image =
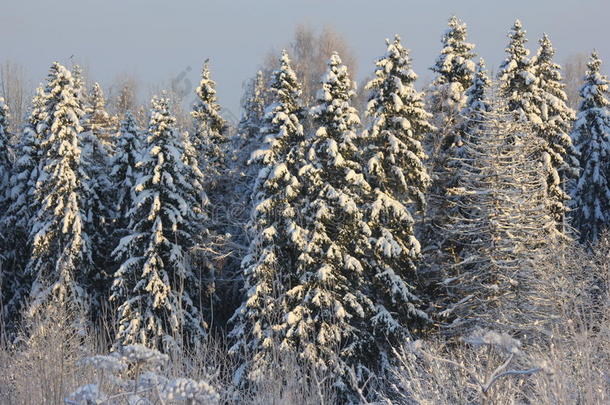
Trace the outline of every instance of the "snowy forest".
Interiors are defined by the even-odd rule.
[[[89,81],[83,67],[55,62],[25,109],[5,91],[0,103],[0,404],[549,404],[610,404],[610,148],[610,93],[601,58],[594,50],[567,81],[548,34],[530,43],[519,19],[508,30],[505,59],[490,72],[468,37],[466,23],[452,16],[441,38],[437,60],[429,63],[434,80],[420,84],[407,45],[399,36],[379,41],[379,59],[365,67],[368,79],[356,86],[352,52],[337,34],[300,29],[282,52],[271,52],[244,87],[240,121],[230,123],[218,103],[213,60],[203,62],[195,103],[187,106],[171,91],[161,91],[144,105],[137,101],[134,86],[126,83],[107,101],[103,85]]]

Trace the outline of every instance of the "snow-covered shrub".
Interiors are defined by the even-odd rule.
[[[538,365],[529,363],[520,349],[521,343],[506,334],[488,330],[478,330],[460,342],[424,341],[418,340],[405,345],[395,353],[398,363],[394,370],[389,392],[385,397],[386,403],[403,404],[438,404],[495,403],[509,404],[518,402],[521,392],[520,387],[523,383],[523,379],[544,370]]]
[[[79,362],[81,366],[93,368],[96,372],[97,378],[96,383],[90,383],[79,387],[65,398],[64,403],[71,405],[79,405],[160,404],[181,403],[190,404],[203,404],[207,405],[220,403],[220,396],[216,388],[206,381],[180,377],[176,378],[163,375],[163,371],[167,371],[169,356],[141,345],[135,344],[120,347],[119,350],[108,355],[98,355],[86,357]]]
[[[86,370],[79,370],[77,363],[80,357],[91,355],[94,351],[94,336],[88,333],[81,322],[85,317],[83,313],[75,307],[59,304],[55,301],[40,307],[35,315],[24,320],[17,338],[10,343],[0,348],[0,403],[20,405],[54,405],[61,404],[66,393],[74,390],[93,375]]]

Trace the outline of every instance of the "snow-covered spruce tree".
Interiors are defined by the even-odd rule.
[[[61,303],[70,303],[86,308],[88,301],[87,281],[92,264],[90,241],[85,229],[86,219],[83,208],[85,195],[83,182],[86,176],[81,167],[81,153],[78,136],[82,129],[80,122],[83,112],[74,89],[74,81],[70,72],[58,63],[54,63],[51,67],[44,95],[44,110],[37,126],[37,133],[40,143],[40,172],[35,187],[36,211],[33,217],[30,235],[33,251],[25,271],[34,279],[30,294],[32,301],[30,309],[34,313],[41,304],[54,300]]]
[[[205,176],[198,167],[197,151],[195,149],[191,140],[191,136],[188,131],[185,131],[180,134],[180,139],[183,145],[183,149],[182,160],[186,167],[187,176],[190,180],[188,189],[184,190],[190,195],[192,200],[197,202],[195,203],[192,208],[197,214],[206,216],[206,219],[209,219],[208,214],[205,208],[207,204],[207,197],[204,189],[205,183]]]
[[[357,111],[349,104],[355,90],[346,67],[336,53],[331,56],[327,73],[323,77],[317,105],[311,109],[315,130],[307,140],[306,159],[299,172],[303,189],[298,206],[303,226],[305,242],[301,244],[296,264],[290,270],[294,274],[291,278],[292,283],[284,298],[285,323],[278,330],[281,336],[281,348],[297,351],[302,360],[319,371],[331,376],[332,382],[346,400],[354,399],[352,383],[360,384],[375,373],[382,373],[388,361],[388,343],[410,334],[404,319],[413,320],[426,317],[412,305],[417,301],[411,289],[399,275],[404,269],[392,268],[393,260],[399,258],[400,244],[395,241],[391,230],[383,227],[383,215],[393,212],[389,206],[380,207],[371,187],[364,178],[359,151],[357,130],[360,123]],[[416,254],[416,244],[411,238],[408,242],[412,255]],[[401,220],[405,221],[406,212],[395,205],[394,212],[403,214]],[[381,202],[389,205],[393,202],[388,198]],[[356,382],[349,378],[353,369]],[[369,221],[368,214],[377,220]]]
[[[468,153],[465,143],[485,129],[485,124],[488,119],[488,114],[492,112],[492,108],[488,93],[492,90],[492,83],[487,71],[485,61],[481,58],[477,63],[474,77],[471,85],[466,92],[467,102],[461,113],[461,122],[457,129],[455,137],[455,148],[452,158],[448,161],[446,170],[447,174],[446,191],[442,208],[445,220],[437,229],[438,234],[446,234],[445,229],[451,228],[455,218],[459,218],[463,208],[460,200],[463,196],[452,191],[453,188],[458,187],[463,176],[471,170],[472,158]],[[466,242],[450,238],[440,237],[442,249],[437,252],[440,256],[444,269],[459,260],[460,252]]]
[[[462,123],[461,113],[467,102],[466,90],[471,86],[475,70],[473,44],[467,42],[467,25],[454,16],[448,22],[449,27],[442,38],[443,48],[435,64],[431,69],[437,75],[430,87],[429,101],[435,129],[429,131],[424,141],[426,150],[429,156],[427,163],[432,179],[432,183],[428,192],[428,204],[425,223],[422,227],[421,239],[424,244],[424,250],[428,256],[426,263],[429,268],[434,268],[438,263],[430,254],[434,255],[450,248],[445,245],[445,234],[438,229],[448,221],[447,200],[451,198],[447,193],[453,178],[453,173],[449,164],[459,152],[459,127]]]
[[[256,75],[247,81],[244,86],[244,92],[241,100],[242,116],[235,130],[230,130],[230,144],[227,159],[227,169],[223,176],[223,183],[231,186],[218,190],[213,190],[210,197],[211,202],[220,201],[214,208],[222,210],[221,215],[214,215],[214,218],[222,220],[221,224],[211,224],[211,228],[216,228],[219,236],[217,250],[225,256],[219,269],[222,273],[217,283],[218,299],[224,304],[215,310],[215,319],[225,324],[233,315],[236,307],[240,305],[242,298],[242,278],[241,262],[249,249],[250,238],[246,226],[250,218],[253,206],[252,197],[255,182],[261,167],[259,162],[250,161],[251,154],[264,146],[260,131],[266,107],[270,102],[270,94],[266,87],[270,79],[259,70]]]
[[[502,102],[492,98],[492,112],[480,110],[476,113],[483,120],[464,138],[461,173],[456,186],[451,191],[460,198],[455,198],[455,216],[444,230],[450,239],[458,241],[462,244],[458,262],[446,267],[442,284],[445,289],[447,301],[440,305],[445,308],[439,315],[453,321],[446,326],[449,333],[459,333],[476,326],[495,330],[530,331],[545,317],[539,311],[536,288],[538,283],[536,262],[544,248],[553,244],[557,235],[555,223],[549,214],[545,180],[541,173],[542,164],[537,157],[541,140],[507,111]]]
[[[455,134],[455,127],[459,120],[459,114],[465,105],[466,99],[465,92],[471,85],[475,69],[475,64],[472,60],[475,56],[473,44],[467,42],[467,26],[454,15],[448,21],[449,28],[442,37],[443,48],[440,54],[431,70],[437,74],[431,85],[430,92],[430,109],[434,116],[434,123],[438,130],[430,133],[432,140],[428,146],[428,151],[434,159],[438,155],[445,155],[448,149],[455,145],[453,138]]]
[[[476,66],[472,82],[466,91],[466,104],[461,112],[462,121],[458,128],[454,142],[457,149],[453,160],[448,162],[450,167],[454,167],[461,164],[459,159],[463,153],[464,140],[468,139],[470,133],[477,130],[481,125],[483,121],[483,114],[491,111],[491,108],[487,93],[490,89],[492,84],[487,71],[485,62],[481,57]]]
[[[203,66],[201,83],[196,90],[197,100],[194,105],[191,114],[193,119],[194,131],[189,138],[196,154],[200,172],[206,174],[203,179],[206,203],[209,213],[207,227],[216,235],[230,236],[235,230],[235,221],[232,210],[234,201],[233,192],[233,184],[230,171],[230,157],[228,153],[229,141],[229,127],[220,114],[220,107],[217,101],[215,83],[210,77],[210,72],[207,60]],[[224,276],[231,268],[225,268],[227,261],[217,261],[215,272]],[[230,249],[226,243],[220,241],[220,245],[215,247],[218,252],[223,255],[230,255]]]
[[[9,294],[4,293],[3,302],[5,317],[10,330],[11,323],[19,317],[23,305],[30,292],[31,278],[26,275],[24,269],[30,257],[31,249],[29,241],[32,219],[37,207],[35,191],[39,173],[40,139],[36,131],[46,129],[46,117],[44,92],[43,88],[39,87],[32,102],[31,113],[15,150],[16,154],[11,174],[8,206],[1,223],[0,227],[7,230],[8,248],[4,254],[5,258],[5,274],[4,281],[5,289]]]
[[[74,64],[71,70],[73,78],[74,84],[74,90],[76,94],[83,102],[88,99],[88,95],[86,87],[86,82],[83,70],[80,65]]]
[[[80,99],[84,106],[85,114],[82,120],[83,131],[78,135],[82,151],[81,158],[83,167],[86,177],[83,181],[87,195],[82,207],[86,214],[86,222],[85,227],[91,239],[93,260],[95,264],[90,275],[90,280],[94,285],[97,298],[105,301],[108,291],[111,273],[107,271],[111,262],[110,255],[112,248],[109,239],[111,233],[113,188],[109,175],[110,168],[109,161],[113,146],[112,141],[113,123],[105,108],[105,99],[100,84],[94,83],[88,100]]]
[[[0,221],[2,220],[8,208],[9,200],[10,175],[12,170],[12,161],[9,148],[10,142],[10,136],[8,126],[9,110],[3,98],[0,97]],[[0,238],[0,246],[2,249],[0,252],[0,267],[4,262],[4,257],[7,250],[7,243],[9,238],[8,229],[4,229]]]
[[[251,154],[264,146],[260,129],[264,124],[265,109],[268,104],[269,94],[265,77],[262,71],[258,71],[255,77],[246,82],[242,103],[242,117],[232,140],[232,156],[228,175],[232,185],[231,192],[232,224],[226,230],[231,234],[233,243],[242,249],[236,249],[229,266],[237,270],[247,244],[250,242],[244,225],[248,222],[252,208],[252,196],[255,182],[261,167],[260,161],[250,161]]]
[[[115,154],[111,157],[110,172],[110,176],[115,204],[112,208],[112,216],[114,220],[113,227],[113,233],[116,239],[128,235],[128,227],[130,219],[129,212],[134,205],[136,198],[135,184],[136,185],[140,175],[137,165],[140,161],[143,150],[142,141],[143,136],[132,114],[128,111],[125,115],[125,119],[121,123],[118,135]]]
[[[484,122],[481,114],[491,111],[487,96],[491,83],[485,67],[485,62],[481,58],[477,65],[471,86],[466,91],[466,104],[461,112],[460,122],[454,130],[453,144],[442,167],[437,170],[437,174],[442,174],[442,182],[437,181],[433,193],[429,195],[428,208],[428,221],[424,229],[423,237],[425,256],[425,265],[430,272],[429,276],[433,279],[443,275],[445,268],[460,260],[460,251],[464,244],[449,235],[446,230],[458,215],[460,195],[453,192],[463,174],[462,169],[469,164],[464,153],[464,142],[469,139],[471,133],[479,130]]]
[[[269,96],[267,89],[267,84],[263,72],[259,70],[254,78],[247,83],[242,102],[243,113],[239,125],[238,135],[243,141],[248,142],[254,139],[258,138],[260,125],[265,115],[265,109],[268,103]]]
[[[12,250],[12,229],[6,227],[7,222],[5,218],[10,202],[10,177],[12,166],[9,149],[8,115],[9,111],[4,99],[0,97],[0,311],[0,323],[5,324],[5,319],[8,321],[6,314],[4,312],[5,306],[13,295],[12,291],[15,287],[15,269],[10,266],[9,258],[11,255],[10,250]]]
[[[535,133],[541,140],[538,158],[543,164],[543,169],[547,178],[547,193],[552,204],[548,204],[552,215],[557,223],[557,228],[563,231],[568,195],[565,191],[565,180],[576,175],[576,152],[567,133],[573,119],[573,113],[566,103],[567,98],[561,82],[560,67],[553,62],[554,50],[546,34],[540,41],[541,47],[534,58],[528,59],[529,51],[525,47],[526,42],[525,33],[518,19],[509,35],[510,43],[506,49],[507,57],[501,66],[498,76],[500,84],[500,93],[506,100],[508,110],[518,119],[529,124]]]
[[[401,204],[414,203],[417,209],[422,209],[425,204],[425,191],[430,181],[428,174],[422,162],[426,157],[421,143],[425,135],[435,129],[429,122],[431,115],[425,109],[422,94],[416,91],[414,86],[417,76],[411,68],[411,62],[407,50],[401,45],[399,35],[392,42],[387,41],[387,53],[376,62],[375,76],[365,87],[371,91],[367,107],[367,114],[371,119],[371,123],[364,137],[366,144],[366,171],[368,179],[374,181],[373,187]]]
[[[551,213],[558,225],[558,229],[563,229],[564,218],[567,211],[567,203],[569,196],[566,190],[566,182],[577,177],[579,165],[576,151],[573,145],[569,132],[575,117],[574,111],[567,104],[567,96],[565,92],[560,71],[560,66],[553,61],[555,52],[546,33],[539,41],[540,47],[532,62],[534,71],[538,81],[537,91],[534,95],[533,101],[540,113],[540,122],[533,122],[534,132],[543,142],[541,157],[546,175],[547,193],[551,202]]]
[[[153,98],[151,118],[147,136],[146,150],[136,167],[141,173],[135,187],[135,200],[127,215],[131,218],[128,235],[123,238],[113,253],[122,259],[122,264],[114,276],[111,300],[118,304],[118,330],[114,346],[138,343],[151,348],[168,349],[179,348],[184,344],[197,345],[205,334],[205,324],[197,307],[200,283],[189,263],[189,249],[198,241],[203,223],[188,166],[184,162],[184,146],[181,136],[175,128],[175,118],[170,114],[168,98]]]
[[[370,91],[367,113],[372,121],[364,135],[364,174],[373,191],[367,198],[367,219],[371,234],[369,238],[372,246],[372,256],[369,256],[373,286],[370,290],[370,297],[376,306],[377,313],[373,316],[375,327],[379,330],[378,341],[389,339],[394,345],[409,335],[409,327],[427,317],[418,308],[422,303],[413,290],[416,283],[416,264],[420,257],[420,245],[414,234],[414,221],[407,206],[421,212],[425,205],[425,192],[431,180],[422,161],[426,158],[421,142],[425,134],[434,128],[428,122],[430,115],[425,111],[421,94],[413,86],[416,76],[412,69],[407,50],[400,44],[400,39],[397,35],[393,42],[387,41],[387,52],[376,62],[375,77],[366,86]]]
[[[524,46],[527,42],[526,33],[523,29],[520,21],[516,20],[508,36],[510,40],[508,46],[505,51],[507,56],[501,65],[498,74],[500,95],[506,99],[506,108],[520,120],[524,121],[528,121],[535,124],[540,123],[540,116],[541,112],[538,106],[534,102],[534,98],[538,91],[538,82],[533,64],[529,57],[529,50]]]
[[[263,146],[263,140],[259,129],[263,126],[263,121],[265,114],[265,109],[268,104],[267,99],[269,98],[264,75],[262,71],[258,71],[256,75],[247,86],[242,102],[243,114],[238,126],[237,133],[237,139],[233,143],[236,155],[234,159],[236,167],[243,173],[244,177],[245,194],[251,195],[256,178],[261,167],[260,162],[249,162],[252,153]]]
[[[242,204],[247,207],[251,206],[250,200],[261,165],[259,161],[250,161],[253,152],[263,147],[263,138],[260,129],[263,125],[266,107],[272,103],[264,74],[259,70],[254,77],[247,83],[242,100],[243,113],[233,140],[233,146],[232,171],[234,175],[239,176],[239,183],[236,187],[236,191],[242,196]],[[249,214],[250,210],[245,210]]]
[[[603,230],[608,228],[610,224],[610,103],[608,99],[608,79],[600,73],[601,61],[597,53],[593,52],[589,62],[584,84],[580,92],[581,102],[571,137],[580,154],[580,174],[572,195],[573,199],[573,209],[572,220],[575,227],[579,232],[581,242],[596,243]]]
[[[205,182],[206,178],[199,168],[197,154],[188,131],[184,131],[179,135],[184,149],[182,156],[188,182],[188,187],[184,187],[184,191],[191,202],[191,206],[198,218],[200,229],[199,233],[190,250],[189,260],[196,280],[195,287],[192,296],[198,299],[197,306],[202,314],[204,320],[215,320],[214,324],[208,323],[208,328],[223,326],[235,307],[222,300],[226,298],[225,291],[219,291],[224,285],[218,286],[219,281],[228,278],[226,273],[218,271],[224,269],[224,260],[228,254],[226,252],[227,239],[226,235],[220,235],[212,229],[213,224],[211,216],[209,202],[205,189]],[[232,284],[232,279],[227,282]],[[223,305],[219,306],[220,301]]]
[[[242,262],[245,298],[231,320],[233,329],[230,335],[235,343],[231,349],[232,353],[254,356],[250,364],[244,364],[248,379],[255,380],[261,377],[260,373],[268,366],[266,352],[274,344],[273,327],[282,321],[283,309],[279,298],[287,284],[289,274],[295,266],[297,246],[302,246],[303,238],[300,234],[301,230],[297,223],[298,212],[295,208],[295,199],[299,194],[300,185],[297,175],[298,166],[302,159],[303,127],[301,123],[303,112],[300,99],[301,89],[287,53],[283,51],[280,60],[280,67],[272,75],[269,91],[273,101],[266,110],[260,129],[264,144],[252,154],[251,161],[261,166],[252,194],[253,210],[247,227],[251,240],[248,251]]]
[[[216,93],[216,84],[210,77],[210,72],[207,60],[202,69],[202,77],[199,85],[196,89],[197,100],[193,107],[191,114],[194,122],[194,131],[191,140],[198,155],[200,169],[206,174],[206,178],[210,182],[212,187],[216,186],[220,176],[225,169],[227,164],[226,157],[227,152],[226,148],[228,140],[225,133],[226,127],[225,121],[220,115],[220,107],[217,102]]]
[[[432,199],[429,203],[434,209],[435,216],[426,229],[425,239],[426,247],[424,262],[429,271],[430,285],[434,291],[430,294],[441,301],[447,297],[441,281],[453,278],[455,264],[463,261],[462,250],[469,244],[469,238],[452,231],[461,220],[464,215],[468,215],[468,208],[464,200],[468,195],[457,191],[462,183],[462,177],[469,174],[472,170],[472,146],[478,141],[480,132],[484,130],[487,113],[491,113],[491,107],[488,95],[492,84],[482,57],[477,64],[471,85],[466,91],[467,102],[461,113],[461,121],[456,130],[451,158],[447,161],[444,169],[445,179],[445,187],[442,198]],[[435,289],[440,286],[439,290]]]

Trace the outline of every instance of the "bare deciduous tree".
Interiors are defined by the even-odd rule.
[[[344,63],[349,68],[351,77],[356,77],[357,63],[356,58],[347,40],[330,26],[325,26],[319,33],[309,25],[301,24],[296,27],[294,37],[290,43],[284,46],[288,50],[296,73],[302,84],[303,90],[303,100],[306,105],[311,105],[314,100],[319,87],[320,79],[327,67],[327,62],[333,52],[337,52]],[[277,68],[277,62],[279,58],[279,52],[273,49],[265,58],[263,64],[263,71],[268,75]]]
[[[139,83],[136,77],[130,74],[122,74],[115,78],[114,83],[108,88],[108,102],[110,112],[116,115],[119,119],[123,119],[127,111],[132,111],[134,114],[137,110],[139,105],[137,96],[139,88]]]
[[[568,105],[573,109],[577,110],[579,105],[580,99],[579,93],[584,81],[583,81],[587,68],[588,56],[584,53],[577,53],[569,56],[564,63],[564,81],[566,86],[565,89],[568,99]]]
[[[27,110],[31,93],[27,89],[31,87],[26,83],[25,76],[25,70],[22,66],[8,60],[4,64],[0,65],[0,97],[3,97],[8,105],[11,116],[9,131],[13,134],[18,133],[23,124]]]

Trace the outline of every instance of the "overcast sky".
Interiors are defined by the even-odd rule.
[[[290,40],[296,24],[307,23],[315,28],[330,25],[347,39],[358,59],[360,78],[371,73],[374,60],[385,51],[384,39],[398,33],[411,51],[416,71],[424,81],[432,76],[429,70],[440,50],[440,37],[450,16],[454,13],[469,25],[469,41],[476,44],[476,52],[486,59],[489,70],[497,70],[507,41],[506,35],[516,17],[522,20],[532,50],[543,32],[548,33],[557,51],[557,60],[561,62],[568,56],[597,49],[604,61],[610,65],[610,0],[408,0],[304,0],[300,1],[278,0],[186,0],[182,1],[154,0],[4,0],[0,17],[0,62],[7,60],[23,65],[34,85],[42,81],[52,61],[56,60],[70,65],[70,55],[89,69],[90,79],[107,86],[121,73],[135,74],[142,81],[145,94],[149,86],[162,83],[166,85],[182,72],[188,72],[186,78],[196,84],[202,62],[209,57],[222,106],[237,114],[243,81],[253,75],[266,53],[273,48],[277,49]]]

